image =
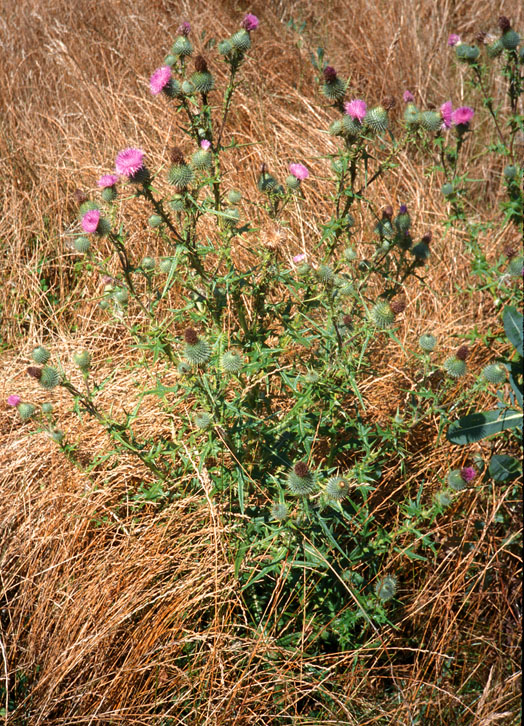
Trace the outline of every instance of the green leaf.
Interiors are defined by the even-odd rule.
[[[450,425],[446,434],[447,439],[452,443],[460,445],[472,443],[502,431],[506,429],[522,427],[522,415],[520,412],[508,409],[501,409],[492,411],[475,413],[461,418]]]
[[[518,477],[521,472],[521,466],[520,461],[513,457],[508,455],[493,455],[490,461],[489,468],[489,474],[495,481],[504,482],[510,481]]]
[[[513,306],[506,306],[503,312],[503,319],[504,327],[507,337],[514,346],[521,357],[523,356],[523,315]]]

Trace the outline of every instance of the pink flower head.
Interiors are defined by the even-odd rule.
[[[448,129],[452,126],[452,101],[447,101],[441,105],[440,110],[441,115],[443,123],[441,127]]]
[[[455,34],[450,34],[447,42],[448,46],[453,47],[460,43],[461,39],[459,35]]]
[[[456,109],[452,114],[452,120],[453,124],[458,125],[467,125],[472,121],[474,114],[474,110],[470,107],[464,106]]]
[[[415,99],[413,95],[409,90],[405,90],[403,94],[403,99],[404,103],[413,103]]]
[[[293,262],[297,264],[303,262],[305,259],[306,261],[306,254],[302,253],[300,253],[293,257]]]
[[[476,478],[477,473],[474,467],[463,467],[460,471],[461,478],[468,484]]]
[[[100,211],[97,209],[93,209],[88,211],[82,216],[81,223],[82,229],[87,233],[92,233],[96,232],[100,218]]]
[[[128,178],[133,176],[143,168],[143,162],[144,152],[138,149],[132,148],[127,148],[119,153],[116,158],[115,165],[117,173]]]
[[[291,174],[301,181],[309,177],[309,172],[307,168],[303,165],[299,163],[293,163],[289,165],[289,170]]]
[[[344,104],[344,107],[346,114],[350,115],[352,118],[358,120],[361,124],[365,118],[367,107],[366,103],[362,100],[358,99],[354,99]]]
[[[16,407],[21,401],[21,397],[15,394],[11,394],[7,399],[7,403],[9,406]]]
[[[106,174],[99,179],[97,183],[99,187],[106,188],[114,186],[118,181],[118,176],[111,174]]]
[[[189,22],[187,21],[183,21],[177,30],[177,34],[180,35],[187,37],[189,34],[191,30],[191,26]]]
[[[249,13],[245,15],[245,16],[241,24],[242,27],[249,32],[257,29],[259,25],[259,19],[253,14]]]
[[[154,71],[150,79],[150,90],[153,95],[158,95],[167,86],[171,79],[171,67],[166,65],[159,68]]]
[[[211,147],[211,143],[209,140],[205,139],[203,139],[202,141],[201,139],[200,146],[201,148],[206,151]]]

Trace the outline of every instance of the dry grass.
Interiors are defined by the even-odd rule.
[[[441,518],[434,533],[442,548],[432,566],[410,570],[393,551],[387,566],[402,569],[404,611],[398,629],[384,628],[378,648],[327,655],[310,663],[306,637],[292,660],[270,637],[238,626],[243,612],[226,549],[228,533],[220,510],[207,495],[209,482],[201,475],[202,497],[182,497],[161,511],[148,504],[138,516],[131,506],[132,492],[149,475],[124,458],[84,474],[63,459],[52,444],[10,416],[2,415],[0,426],[1,640],[0,679],[17,698],[18,709],[5,722],[14,726],[117,724],[139,725],[246,724],[457,724],[514,726],[517,722],[519,643],[519,565],[495,516],[515,507],[495,494],[491,502],[472,491]],[[152,169],[165,162],[167,145],[181,138],[175,118],[146,92],[149,73],[159,64],[179,22],[185,18],[219,38],[235,28],[245,5],[213,0],[98,0],[0,0],[0,222],[2,334],[5,352],[1,364],[0,401],[14,390],[34,401],[34,388],[19,372],[34,345],[44,340],[66,361],[81,344],[96,349],[96,375],[118,372],[103,404],[132,400],[138,392],[127,364],[131,341],[124,327],[108,321],[95,304],[99,282],[94,273],[77,274],[68,232],[75,224],[74,189],[91,189],[122,147],[133,144],[145,148]],[[262,160],[282,174],[290,160],[304,160],[313,171],[305,206],[292,212],[291,227],[278,250],[285,258],[309,247],[328,208],[322,179],[333,140],[325,134],[331,113],[319,102],[308,52],[323,44],[331,61],[371,103],[410,87],[426,103],[468,99],[462,79],[452,72],[443,48],[448,32],[457,31],[467,38],[494,27],[493,6],[488,0],[379,0],[336,1],[274,0],[250,6],[262,20],[230,123],[238,143],[257,142],[232,154],[226,167],[228,182],[255,199],[257,171]],[[418,232],[434,231],[433,256],[422,287],[408,288],[401,341],[408,346],[430,325],[449,352],[474,325],[498,326],[498,314],[483,293],[458,298],[454,288],[468,283],[469,264],[459,233],[442,236],[440,182],[427,180],[419,158],[405,155],[390,185],[378,184],[372,194],[377,207],[409,201]],[[407,478],[386,470],[377,495],[376,516],[391,516],[390,502],[425,478],[430,491],[463,453],[437,441],[438,420],[413,433]],[[400,404],[415,375],[399,350],[383,350],[383,378],[366,380],[362,387],[371,416],[387,418]],[[472,214],[481,220],[497,208],[500,167],[482,162],[473,171],[485,181],[482,198],[472,200]],[[140,205],[135,204],[130,246],[135,257],[156,253],[157,237],[139,226]],[[87,463],[108,446],[105,435],[87,419],[82,425],[81,455]],[[141,411],[141,432],[159,435],[158,411],[148,398]],[[491,260],[515,237],[509,230],[497,237],[484,235],[480,241]],[[497,7],[524,28],[523,6],[516,0]],[[270,221],[261,218],[261,242],[281,233]],[[306,720],[301,714],[318,702],[324,710],[323,720]],[[76,416],[66,413],[61,424],[68,433],[79,434]],[[479,343],[472,352],[475,368],[487,361],[488,352]],[[357,244],[364,254],[372,223],[367,219]],[[286,25],[290,19],[308,22],[303,36]],[[478,445],[478,450],[497,450],[497,441]]]

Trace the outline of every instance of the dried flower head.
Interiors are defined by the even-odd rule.
[[[382,211],[382,219],[391,219],[391,218],[393,214],[393,209],[391,205],[387,205]]]
[[[400,314],[401,313],[406,309],[406,301],[402,299],[398,299],[391,302],[390,305],[391,310],[396,314]]]
[[[396,100],[392,95],[385,97],[382,102],[382,107],[388,110],[395,108],[396,104]]]
[[[195,58],[194,62],[194,66],[196,71],[199,72],[208,72],[208,67],[207,62],[203,55],[199,55]]]
[[[179,165],[183,165],[186,163],[185,161],[183,152],[180,147],[176,146],[171,149],[170,155],[170,159],[173,164]]]
[[[511,23],[508,17],[503,15],[500,15],[498,21],[498,26],[503,33],[507,31],[511,28]]]
[[[309,473],[309,468],[306,462],[302,461],[300,461],[295,464],[294,469],[295,474],[300,477],[306,477],[310,472]]]
[[[456,352],[455,357],[460,360],[465,361],[468,357],[470,352],[468,346],[464,345],[461,345]]]
[[[184,332],[184,336],[185,342],[189,345],[195,345],[199,340],[198,335],[194,328],[188,327]]]
[[[86,194],[81,189],[77,188],[74,193],[74,197],[75,201],[78,205],[82,205],[86,202],[88,198]]]

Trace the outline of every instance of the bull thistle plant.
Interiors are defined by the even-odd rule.
[[[150,76],[150,92],[180,130],[159,168],[152,168],[150,150],[131,146],[115,151],[115,165],[97,181],[99,193],[80,202],[74,250],[100,277],[99,313],[126,325],[146,365],[153,367],[157,382],[139,395],[157,397],[167,421],[177,421],[170,434],[149,439],[134,433],[141,402],[121,420],[100,406],[98,394],[112,382],[97,379],[97,349],[77,351],[71,364],[63,367],[43,345],[35,349],[27,372],[50,396],[60,387],[71,395],[77,415],[94,417],[112,440],[111,454],[135,456],[147,470],[141,489],[133,494],[137,512],[148,501],[162,505],[187,494],[202,494],[202,472],[211,483],[210,493],[233,532],[231,556],[252,624],[263,630],[268,626],[275,597],[286,603],[276,629],[287,647],[303,642],[302,621],[296,617],[307,589],[309,600],[307,649],[346,648],[379,636],[378,626],[394,622],[402,596],[402,561],[426,560],[436,549],[430,526],[465,489],[482,481],[474,466],[453,468],[436,498],[422,486],[398,506],[402,524],[397,530],[375,519],[370,501],[386,467],[397,461],[402,474],[409,432],[427,416],[437,413],[444,429],[455,417],[446,404],[453,389],[463,408],[476,389],[505,385],[508,364],[518,390],[517,372],[510,361],[494,360],[471,389],[468,345],[462,340],[455,351],[442,350],[429,322],[412,355],[423,372],[410,404],[383,428],[368,414],[362,380],[378,375],[376,349],[402,345],[397,334],[409,303],[407,283],[424,286],[424,268],[432,263],[433,234],[421,219],[412,218],[409,198],[396,208],[386,198],[379,206],[370,192],[379,177],[386,187],[401,151],[427,154],[432,173],[440,179],[450,227],[465,227],[473,267],[504,307],[521,303],[522,254],[515,250],[490,267],[478,243],[478,229],[468,217],[468,155],[475,153],[475,123],[480,116],[493,123],[494,141],[488,152],[504,159],[503,183],[507,191],[502,224],[522,225],[522,171],[516,143],[524,128],[519,106],[523,88],[524,47],[517,32],[501,21],[501,35],[480,49],[452,37],[449,44],[469,76],[470,103],[456,107],[444,98],[433,108],[421,108],[410,89],[400,98],[361,99],[321,54],[313,60],[318,73],[319,103],[329,106],[332,119],[327,131],[337,148],[326,156],[330,177],[321,183],[332,211],[317,220],[318,233],[306,250],[288,254],[260,230],[268,219],[283,233],[290,228],[286,213],[301,207],[314,173],[295,148],[277,170],[264,163],[257,170],[258,199],[249,199],[228,183],[229,154],[241,148],[228,124],[245,63],[256,45],[257,17],[248,13],[239,28],[204,55],[194,48],[190,23],[184,22],[162,63]],[[60,415],[50,402],[39,407],[13,394],[8,401],[26,422],[33,420],[75,462],[76,444],[60,429]],[[154,231],[160,251],[137,259],[125,219],[130,201],[143,200],[144,224]],[[497,108],[489,92],[494,77],[508,84],[509,112]],[[364,256],[357,245],[364,224],[375,231]],[[387,571],[384,564],[391,551],[403,553],[396,572]],[[228,78],[222,88],[215,70],[225,64]],[[438,371],[441,385],[431,384]]]

